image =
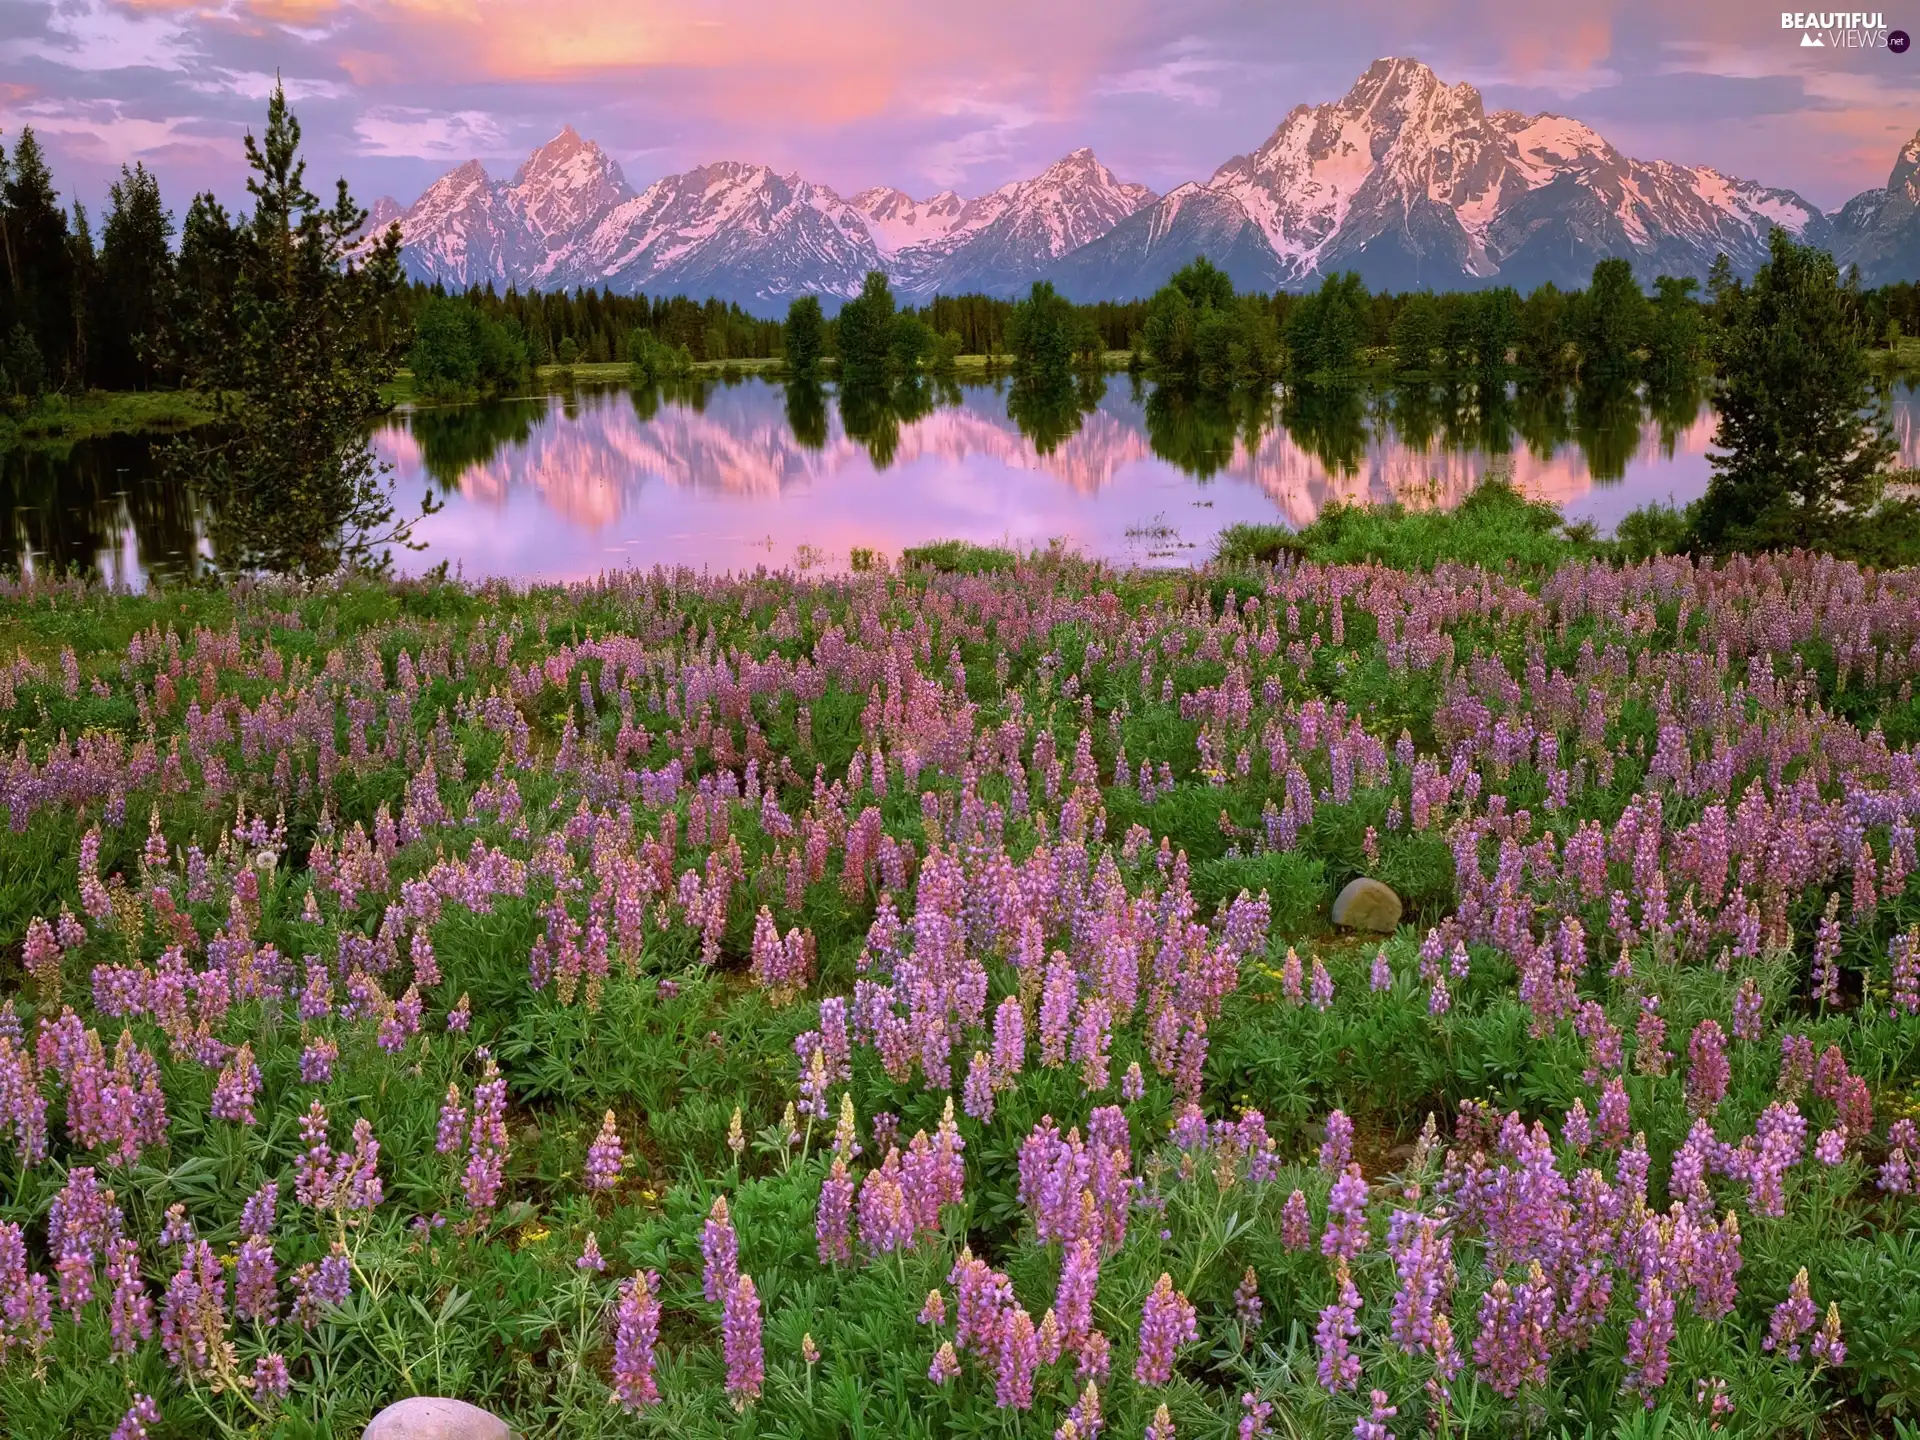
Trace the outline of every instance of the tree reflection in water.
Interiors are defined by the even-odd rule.
[[[107,579],[138,583],[145,574],[172,579],[192,577],[203,569],[202,544],[210,516],[193,490],[159,480],[154,456],[156,436],[118,435],[74,442],[68,445],[0,450],[0,510],[9,520],[0,531],[0,567],[59,572],[100,570]]]

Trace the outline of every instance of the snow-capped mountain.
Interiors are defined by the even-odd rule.
[[[1774,225],[1832,250],[1871,283],[1920,274],[1920,134],[1902,152],[1887,187],[1863,193],[1829,216],[1795,193],[1696,166],[1628,158],[1578,119],[1487,110],[1471,84],[1447,85],[1418,60],[1377,60],[1340,101],[1294,108],[1261,146],[1164,195],[1120,180],[1085,148],[1032,177],[967,200],[949,189],[922,200],[883,186],[851,195],[763,165],[726,161],[665,177],[635,193],[612,157],[568,127],[501,183],[472,160],[444,176],[405,211],[377,201],[370,231],[400,219],[409,273],[455,286],[484,283],[715,295],[775,315],[796,295],[817,294],[831,307],[857,292],[868,269],[883,268],[907,301],[972,291],[1011,296],[1042,277],[1082,300],[1148,295],[1191,258],[1205,253],[1246,289],[1307,288],[1326,274],[1352,268],[1376,288],[1583,285],[1596,259],[1625,255],[1640,275],[1704,274],[1720,252],[1744,273],[1761,263]]]
[[[1382,59],[1338,103],[1296,107],[1260,148],[1223,164],[1203,186],[1182,187],[1059,264],[1054,271],[1064,290],[1080,298],[1148,293],[1191,255],[1205,251],[1230,268],[1238,284],[1299,287],[1335,271],[1355,269],[1375,288],[1453,287],[1485,283],[1582,283],[1599,257],[1626,255],[1643,274],[1704,272],[1723,250],[1740,270],[1759,264],[1772,225],[1824,243],[1830,226],[1819,209],[1795,194],[1728,177],[1712,169],[1629,159],[1582,122],[1557,116],[1487,111],[1472,85],[1447,85],[1416,60]]]
[[[883,266],[864,217],[830,189],[756,165],[722,162],[664,178],[604,213],[533,266],[529,281],[542,287],[606,286],[616,290],[715,296],[762,307],[808,293],[836,300],[857,294],[866,272]]]
[[[1876,285],[1920,277],[1920,132],[1901,149],[1885,187],[1867,191],[1851,200],[1834,218],[1836,257],[1857,269],[1863,284]]]

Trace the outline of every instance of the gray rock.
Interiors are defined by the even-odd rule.
[[[489,1412],[460,1400],[440,1397],[410,1397],[390,1405],[376,1415],[365,1430],[363,1440],[512,1440],[512,1433],[505,1423]]]
[[[1382,882],[1366,877],[1356,877],[1344,887],[1333,904],[1331,918],[1334,925],[1346,928],[1391,933],[1399,924],[1403,911],[1402,902],[1394,891]]]

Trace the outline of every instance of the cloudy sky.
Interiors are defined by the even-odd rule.
[[[0,131],[32,125],[48,146],[61,190],[94,206],[121,162],[145,159],[178,212],[191,189],[212,188],[230,201],[244,196],[240,136],[260,121],[274,72],[282,74],[308,138],[310,181],[346,174],[364,203],[385,192],[407,201],[451,165],[476,156],[500,176],[567,122],[604,145],[635,184],[715,158],[765,161],[849,192],[876,183],[974,193],[1030,174],[1077,145],[1089,144],[1123,177],[1166,189],[1258,144],[1294,104],[1335,100],[1376,56],[1409,54],[1482,91],[1490,108],[1557,111],[1588,121],[1629,154],[1702,164],[1794,189],[1829,208],[1885,178],[1898,149],[1920,124],[1920,51],[1802,49],[1765,4],[1666,0],[1176,0],[517,0],[0,0]],[[1898,0],[1886,23],[1920,33],[1920,0]]]

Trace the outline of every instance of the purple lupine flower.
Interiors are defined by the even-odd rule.
[[[1320,1385],[1329,1392],[1352,1389],[1357,1383],[1361,1369],[1360,1358],[1352,1353],[1351,1342],[1360,1334],[1357,1316],[1362,1304],[1361,1298],[1353,1283],[1345,1255],[1335,1261],[1336,1300],[1320,1312],[1315,1333],[1315,1344],[1319,1356],[1317,1373]]]
[[[1329,1196],[1329,1216],[1321,1247],[1323,1255],[1350,1258],[1366,1250],[1369,1236],[1366,1212],[1368,1188],[1357,1164],[1349,1164],[1334,1184]]]
[[[1574,1149],[1575,1153],[1583,1155],[1592,1142],[1592,1128],[1583,1100],[1577,1096],[1563,1123],[1562,1135],[1565,1142]]]
[[[1302,1190],[1296,1188],[1290,1194],[1282,1209],[1282,1242],[1288,1250],[1298,1252],[1307,1250],[1311,1243],[1311,1218],[1306,1196]]]
[[[1629,1325],[1625,1360],[1627,1371],[1627,1388],[1644,1397],[1647,1409],[1653,1407],[1655,1395],[1665,1384],[1669,1368],[1669,1350],[1674,1334],[1675,1301],[1673,1296],[1657,1275],[1647,1277],[1641,1289],[1634,1315]]]
[[[996,1406],[1000,1409],[1026,1410],[1032,1407],[1034,1374],[1039,1362],[1039,1350],[1036,1330],[1029,1312],[1016,1305],[1009,1305],[1000,1318],[998,1352],[996,1371]]]
[[[727,1369],[726,1389],[736,1408],[741,1409],[759,1397],[764,1379],[764,1363],[760,1301],[750,1275],[740,1274],[726,1294],[722,1325],[724,1355]]]
[[[330,1083],[339,1054],[337,1045],[332,1039],[322,1038],[309,1043],[303,1050],[299,1064],[300,1083],[307,1085],[317,1085]]]
[[[1075,1370],[1076,1378],[1087,1380],[1106,1381],[1110,1375],[1111,1347],[1107,1335],[1095,1329],[1081,1346]]]
[[[1395,1440],[1386,1423],[1398,1414],[1397,1408],[1389,1403],[1389,1395],[1384,1391],[1374,1388],[1370,1393],[1370,1409],[1367,1417],[1355,1422],[1352,1433],[1355,1440]]]
[[[263,1081],[250,1044],[244,1042],[226,1067],[222,1070],[212,1096],[211,1112],[215,1117],[244,1125],[256,1124],[255,1103]]]
[[[1257,1273],[1252,1266],[1248,1266],[1233,1296],[1236,1317],[1244,1331],[1250,1331],[1258,1327],[1263,1314],[1264,1306],[1260,1293]]]
[[[1097,1440],[1105,1424],[1096,1381],[1088,1380],[1079,1398],[1071,1408],[1062,1426],[1056,1430],[1054,1440]]]
[[[936,1288],[929,1292],[917,1317],[917,1323],[936,1327],[943,1326],[946,1320],[946,1304],[943,1292]]]
[[[1331,976],[1320,957],[1316,955],[1312,967],[1309,991],[1309,1002],[1315,1010],[1323,1013],[1331,1008],[1334,996],[1334,986]]]
[[[1819,1312],[1811,1298],[1808,1271],[1803,1265],[1790,1286],[1788,1297],[1773,1309],[1768,1332],[1762,1348],[1770,1353],[1778,1349],[1789,1361],[1798,1362],[1802,1356],[1801,1336],[1819,1321]]]
[[[1451,1007],[1452,999],[1444,975],[1436,975],[1433,980],[1429,994],[1428,1009],[1430,1015],[1436,1017],[1446,1015]]]
[[[110,1440],[150,1440],[151,1428],[159,1425],[161,1417],[157,1404],[150,1395],[135,1393],[133,1402],[111,1434]]]
[[[439,1113],[435,1147],[439,1154],[449,1154],[460,1148],[467,1125],[467,1115],[464,1101],[457,1083],[449,1082],[446,1096]]]
[[[245,1202],[240,1217],[240,1232],[242,1236],[270,1236],[274,1229],[279,1187],[278,1181],[268,1181]]]
[[[1512,1286],[1503,1276],[1482,1295],[1478,1310],[1478,1329],[1473,1348],[1474,1361],[1482,1377],[1498,1394],[1511,1399],[1525,1386],[1544,1382],[1549,1361],[1548,1338],[1552,1330],[1554,1299],[1551,1287],[1535,1262],[1528,1280]]]
[[[992,1060],[996,1085],[1003,1088],[1011,1084],[1023,1071],[1026,1044],[1026,1030],[1025,1015],[1017,998],[1009,995],[997,1007],[994,1018]]]
[[[1762,1015],[1764,1007],[1764,998],[1757,984],[1750,976],[1742,980],[1734,996],[1731,1027],[1734,1038],[1748,1042],[1757,1041],[1762,1033]]]
[[[1351,1121],[1342,1110],[1336,1109],[1329,1113],[1325,1128],[1325,1138],[1319,1152],[1319,1165],[1324,1174],[1341,1176],[1351,1160],[1353,1127]]]
[[[305,1328],[311,1328],[326,1316],[328,1310],[344,1305],[351,1294],[351,1263],[343,1248],[336,1242],[332,1252],[317,1264],[302,1265],[293,1274],[290,1281],[296,1293],[291,1315]]]
[[[486,1063],[485,1078],[474,1088],[468,1160],[462,1179],[462,1190],[471,1209],[477,1213],[488,1213],[496,1203],[503,1180],[509,1142],[505,1121],[506,1084],[490,1056]]]
[[[1242,1415],[1236,1433],[1239,1440],[1254,1440],[1271,1433],[1267,1421],[1271,1418],[1274,1406],[1254,1392],[1247,1392],[1241,1396]]]
[[[624,1159],[624,1152],[613,1111],[607,1110],[600,1129],[587,1154],[584,1170],[585,1183],[590,1191],[603,1192],[613,1190],[618,1183]]]
[[[1610,1076],[1604,1085],[1598,1108],[1597,1126],[1600,1143],[1606,1148],[1617,1150],[1625,1146],[1631,1137],[1630,1102],[1623,1083],[1618,1076]]]
[[[1845,1124],[1822,1131],[1817,1140],[1814,1149],[1815,1158],[1822,1164],[1831,1167],[1840,1165],[1846,1158],[1848,1132]]]
[[[1175,1425],[1168,1406],[1162,1401],[1143,1432],[1143,1440],[1176,1440]]]
[[[583,1272],[604,1273],[606,1266],[606,1262],[601,1252],[596,1233],[590,1230],[586,1236],[581,1255],[575,1260],[575,1268]]]
[[[235,1315],[271,1326],[277,1321],[277,1273],[273,1248],[270,1241],[259,1235],[249,1235],[242,1242],[236,1257],[234,1307]]]
[[[1130,1063],[1122,1078],[1120,1089],[1123,1100],[1130,1103],[1140,1100],[1145,1094],[1146,1084],[1141,1066],[1137,1060]]]
[[[227,1320],[225,1306],[225,1282],[221,1267],[210,1246],[201,1240],[188,1245],[162,1302],[159,1325],[162,1346],[166,1356],[184,1379],[207,1371],[227,1344]]]
[[[1410,1355],[1434,1346],[1436,1318],[1445,1312],[1455,1276],[1450,1238],[1440,1217],[1397,1210],[1390,1223],[1388,1249],[1393,1256],[1399,1284],[1390,1307],[1390,1332],[1395,1342]]]
[[[471,1018],[470,1000],[467,993],[463,992],[454,1007],[447,1015],[446,1028],[449,1033],[467,1034],[470,1028]]]
[[[1179,1347],[1196,1339],[1198,1334],[1195,1308],[1184,1295],[1174,1290],[1170,1275],[1163,1272],[1143,1306],[1134,1378],[1137,1383],[1145,1385],[1164,1385],[1170,1380],[1175,1355]]]
[[[703,1229],[701,1247],[703,1258],[703,1294],[709,1303],[724,1304],[732,1293],[739,1274],[738,1259],[738,1236],[732,1224],[725,1195],[716,1196]]]
[[[1841,1336],[1841,1318],[1838,1302],[1830,1302],[1820,1333],[1815,1336],[1811,1348],[1816,1362],[1831,1367],[1838,1367],[1844,1363],[1847,1351]]]
[[[196,1231],[183,1203],[176,1203],[169,1206],[165,1214],[163,1226],[158,1242],[162,1248],[171,1248],[178,1245],[189,1243],[196,1238]]]
[[[963,1109],[968,1116],[984,1124],[991,1121],[995,1107],[995,1101],[991,1059],[984,1051],[976,1050],[972,1056],[963,1086]]]
[[[1065,1348],[1076,1351],[1093,1329],[1093,1307],[1099,1279],[1099,1259],[1093,1240],[1084,1236],[1068,1246],[1063,1262],[1054,1308]]]
[[[849,1262],[852,1258],[850,1224],[855,1188],[844,1159],[836,1154],[832,1161],[829,1173],[823,1183],[816,1216],[816,1233],[817,1251],[822,1264]]]
[[[137,1245],[127,1239],[118,1237],[110,1247],[106,1276],[113,1286],[109,1299],[110,1353],[117,1358],[131,1355],[141,1342],[152,1338],[154,1331],[154,1309],[141,1272]]]
[[[659,1277],[652,1271],[635,1274],[621,1284],[619,1302],[616,1308],[612,1386],[616,1399],[630,1412],[658,1402],[660,1396],[654,1376],[654,1351],[657,1340],[660,1304],[655,1294]]]
[[[285,1357],[271,1352],[263,1355],[257,1360],[250,1379],[255,1397],[274,1404],[285,1399],[291,1390],[291,1378]]]
[[[1718,1227],[1704,1226],[1695,1241],[1690,1280],[1693,1292],[1693,1309],[1703,1320],[1715,1321],[1730,1314],[1735,1304],[1737,1275],[1743,1264],[1741,1235],[1736,1214],[1729,1209]]]

